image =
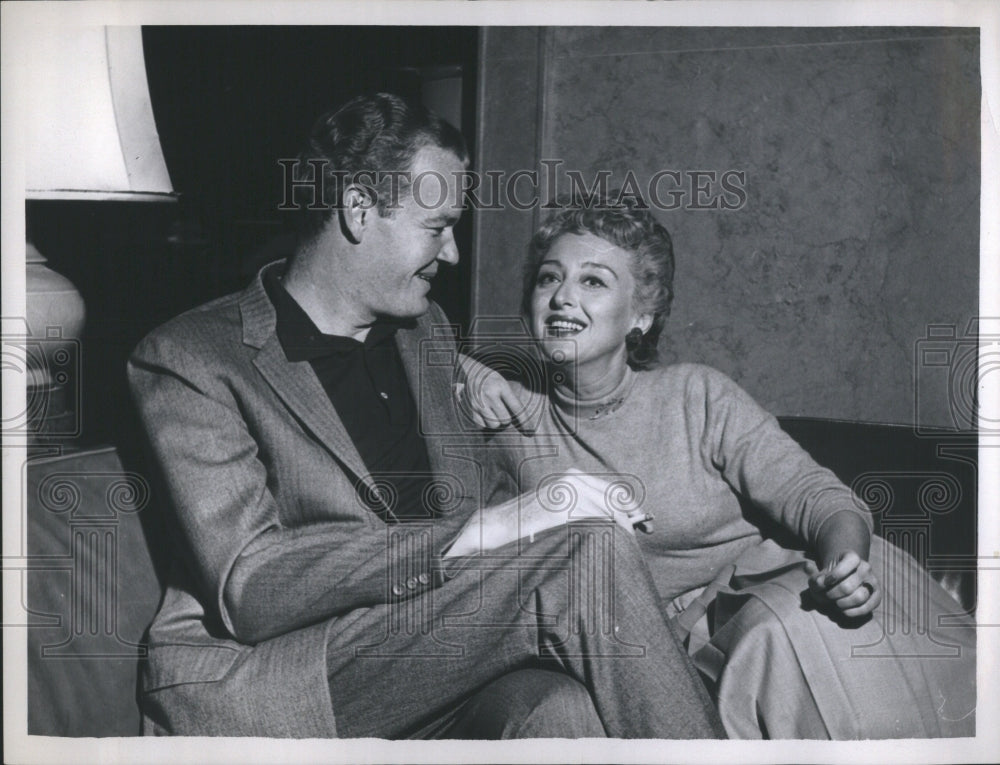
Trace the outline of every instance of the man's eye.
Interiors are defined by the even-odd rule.
[[[435,227],[430,229],[432,236],[438,237],[442,235],[445,228],[443,227]]]

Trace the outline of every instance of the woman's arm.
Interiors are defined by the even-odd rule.
[[[705,376],[706,446],[712,462],[735,491],[750,500],[767,515],[795,534],[810,547],[822,570],[810,563],[810,590],[819,603],[850,618],[871,613],[881,600],[881,593],[868,561],[872,520],[862,502],[829,470],[820,466],[789,436],[781,430],[776,420],[732,381],[713,370]]]
[[[500,429],[518,421],[525,408],[509,383],[500,373],[468,356],[460,353],[458,357],[458,375],[459,381],[455,387],[461,411],[479,428]]]
[[[868,562],[871,535],[863,519],[854,511],[841,511],[827,518],[820,528],[816,546],[817,557],[823,566],[822,570],[811,570],[809,584],[811,593],[820,602],[836,609],[844,615],[850,617],[862,617],[872,612],[882,600],[882,589]]]
[[[833,514],[820,526],[816,548],[817,558],[824,568],[832,568],[845,554],[852,552],[862,559],[867,560],[869,554],[871,535],[866,524],[856,512],[846,510]]]

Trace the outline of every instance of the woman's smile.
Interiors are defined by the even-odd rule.
[[[586,328],[586,324],[578,319],[565,317],[558,315],[552,315],[546,319],[546,335],[550,337],[558,337],[563,338],[575,336]]]

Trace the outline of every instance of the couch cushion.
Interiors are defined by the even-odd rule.
[[[109,447],[28,462],[26,481],[29,561],[27,602],[34,626],[28,626],[28,732],[32,735],[73,736],[132,736],[141,734],[141,720],[136,700],[138,663],[146,653],[141,640],[159,605],[161,591],[144,535],[143,516],[151,512],[149,485],[143,476],[125,471],[114,448]]]

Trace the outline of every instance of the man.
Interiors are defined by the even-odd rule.
[[[189,312],[155,331],[138,346],[129,364],[130,382],[173,508],[181,550],[150,634],[150,657],[144,672],[142,702],[148,732],[194,735],[429,737],[564,736],[711,737],[722,731],[702,685],[661,617],[633,538],[608,523],[563,529],[520,547],[509,545],[481,560],[455,558],[446,569],[440,555],[485,494],[475,444],[463,437],[452,400],[452,369],[425,360],[455,358],[454,341],[431,330],[445,318],[427,297],[436,269],[459,259],[452,231],[461,211],[458,177],[468,160],[460,133],[435,116],[385,93],[355,100],[317,122],[301,167],[318,173],[298,246],[290,262],[266,265],[248,289]],[[578,509],[583,515],[602,515],[600,489],[580,482]],[[598,604],[589,610],[573,600],[570,582],[580,580]]]

